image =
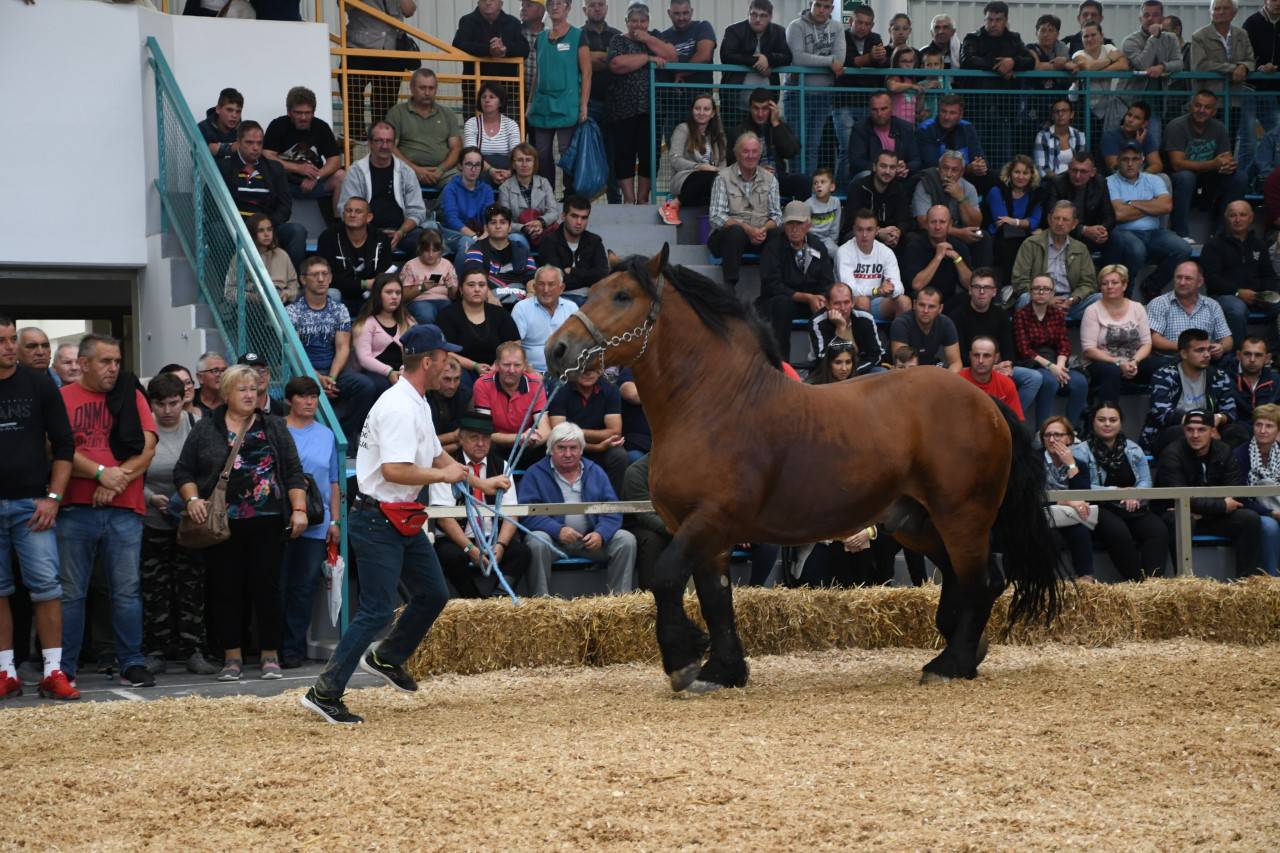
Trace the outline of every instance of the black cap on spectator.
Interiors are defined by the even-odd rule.
[[[1199,424],[1211,428],[1215,427],[1215,421],[1213,415],[1203,410],[1192,410],[1185,413],[1182,420],[1182,425],[1195,424]]]
[[[1134,140],[1126,140],[1121,146],[1121,151],[1130,150],[1136,151],[1141,155],[1143,152],[1142,147],[1140,143]]]
[[[267,368],[269,366],[264,358],[258,354],[253,352],[246,352],[237,360],[237,364],[249,366],[256,368]]]

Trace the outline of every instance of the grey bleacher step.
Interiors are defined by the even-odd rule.
[[[663,225],[658,217],[656,205],[594,204],[591,212],[589,228],[595,232],[606,225]]]
[[[626,225],[614,224],[600,226],[593,222],[589,226],[593,232],[599,235],[608,249],[621,256],[636,253],[653,255],[665,243],[673,246],[677,245],[675,227],[655,222],[643,224]]]

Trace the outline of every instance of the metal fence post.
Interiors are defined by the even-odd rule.
[[[659,107],[660,93],[656,88],[656,66],[652,60],[648,63],[649,81],[649,91],[654,93],[650,100],[649,123],[649,145],[651,149],[650,167],[651,175],[650,180],[651,192],[660,171],[658,161],[659,147],[657,141],[657,121],[656,114]],[[656,191],[652,197],[656,202]]]

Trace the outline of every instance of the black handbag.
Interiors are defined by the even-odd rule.
[[[304,474],[306,485],[306,514],[309,527],[323,523],[325,514],[325,502],[324,497],[317,482],[311,474]]]
[[[397,35],[395,48],[397,51],[416,52],[420,52],[421,48],[417,41],[405,32],[401,31]],[[417,70],[421,65],[421,60],[416,57],[400,57],[404,70]]]

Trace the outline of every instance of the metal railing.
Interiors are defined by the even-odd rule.
[[[301,374],[318,379],[270,277],[156,39],[147,38],[148,63],[153,72],[156,98],[158,171],[154,185],[161,203],[161,227],[176,238],[193,270],[200,297],[209,310],[227,348],[227,361],[232,362],[248,351],[264,356],[271,368],[273,390],[278,392],[288,380]],[[341,459],[348,443],[328,398],[321,396],[318,417],[335,433]],[[347,549],[345,516],[341,521],[343,557]],[[347,606],[344,594],[342,626],[346,626]]]

